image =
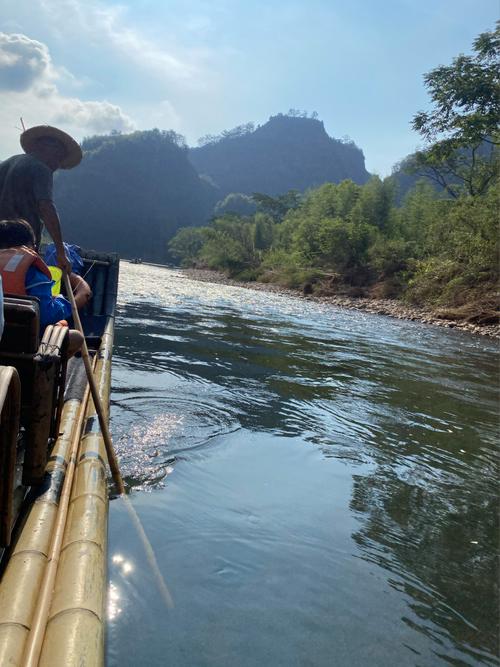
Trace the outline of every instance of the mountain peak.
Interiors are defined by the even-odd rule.
[[[350,179],[359,184],[365,183],[370,177],[365,167],[363,152],[352,142],[343,142],[328,135],[321,120],[297,112],[272,116],[264,125],[255,128],[250,123],[211,139],[204,145],[190,150],[190,159],[200,173],[207,174],[219,188],[221,198],[233,191],[248,194],[259,192],[274,195],[293,189],[301,191],[329,182],[339,182],[345,179]]]

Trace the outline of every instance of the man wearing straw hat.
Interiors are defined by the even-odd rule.
[[[59,217],[53,201],[53,173],[58,169],[70,169],[78,165],[82,158],[82,151],[77,142],[68,134],[54,127],[48,126],[36,126],[26,130],[21,134],[20,141],[25,154],[16,155],[0,163],[0,219],[22,218],[30,224],[34,232],[37,250],[41,240],[42,226],[45,225],[55,244],[57,255],[57,262],[60,268],[70,274],[71,265],[65,253]]]

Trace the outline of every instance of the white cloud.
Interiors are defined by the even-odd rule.
[[[121,104],[133,118],[137,128],[146,129],[154,126],[177,131],[193,139],[206,132],[209,115],[217,126],[228,124],[221,116],[229,113],[229,105],[221,110],[220,101],[227,92],[224,73],[225,62],[232,62],[225,39],[215,38],[215,30],[220,21],[219,4],[223,4],[225,13],[227,0],[195,0],[187,11],[181,0],[168,3],[131,2],[127,0],[0,0],[3,9],[0,18],[0,31],[22,33],[36,38],[49,47],[53,77],[49,82],[46,77],[38,87],[38,94],[47,98],[54,97],[49,84],[55,85],[60,96],[106,101]],[[35,103],[23,107],[38,111],[36,122],[43,112]],[[11,129],[19,114],[16,109],[9,120]],[[0,158],[5,155],[5,149],[0,144]],[[0,109],[0,117],[5,117],[5,112]]]
[[[46,45],[21,34],[8,34],[0,32],[0,87],[2,91],[2,103],[0,107],[0,145],[2,149],[1,159],[18,150],[19,117],[23,117],[26,126],[42,124],[54,124],[69,132],[79,139],[84,135],[95,133],[105,133],[115,130],[126,132],[133,130],[135,125],[131,118],[122,111],[120,107],[105,100],[99,101],[87,101],[63,95],[58,88],[57,83],[60,78],[72,76],[62,68],[62,75],[54,65]]]
[[[12,34],[0,33],[0,89],[8,91],[22,91],[27,90],[42,80],[46,82],[55,78],[48,49],[45,45],[22,34]]]
[[[52,29],[67,41],[69,32],[77,40],[87,39],[90,47],[96,47],[113,52],[156,78],[168,84],[180,85],[189,88],[204,88],[211,75],[205,66],[205,61],[209,55],[207,51],[200,48],[182,49],[170,39],[168,46],[158,44],[149,36],[127,23],[127,9],[121,5],[107,5],[97,0],[40,0],[41,7],[52,21]]]
[[[99,102],[95,101],[87,101],[85,102],[75,98],[60,99],[59,109],[54,114],[53,121],[59,123],[76,126],[82,130],[91,131],[98,133],[105,133],[111,130],[118,130],[123,132],[127,132],[134,129],[134,124],[129,117],[122,112],[119,106],[110,103],[106,101]]]

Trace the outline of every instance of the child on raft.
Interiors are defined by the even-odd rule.
[[[39,301],[40,309],[40,329],[42,334],[46,326],[51,324],[67,326],[67,320],[71,318],[71,303],[62,296],[52,296],[52,289],[53,281],[48,267],[35,250],[35,237],[31,226],[23,219],[12,220],[0,220],[0,273],[2,280],[4,293],[11,294],[36,297]],[[71,272],[70,281],[78,309],[83,308],[90,299],[92,295],[91,289],[84,279]],[[70,329],[69,334],[69,357],[82,347],[83,337],[79,331]]]

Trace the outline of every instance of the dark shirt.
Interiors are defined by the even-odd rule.
[[[40,200],[47,200],[52,201],[53,179],[53,172],[48,166],[30,154],[23,154],[11,157],[0,164],[0,219],[24,218],[31,226],[35,234],[37,248],[40,243],[42,228],[42,222],[38,213],[38,208]]]

